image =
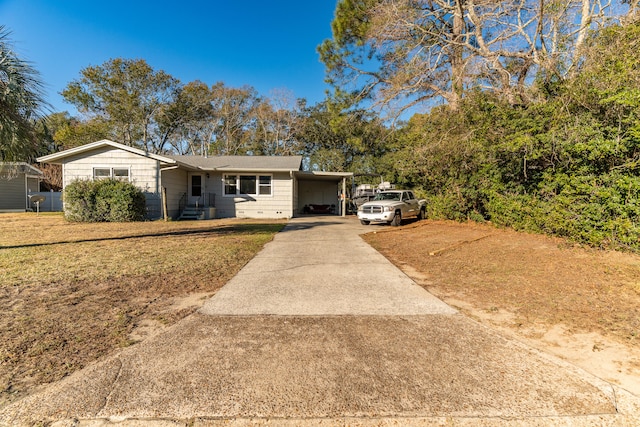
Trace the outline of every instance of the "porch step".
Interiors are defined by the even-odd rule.
[[[204,211],[201,207],[191,206],[187,206],[181,214],[178,220],[205,220],[205,215]]]

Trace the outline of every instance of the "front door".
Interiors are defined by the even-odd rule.
[[[202,174],[191,174],[189,180],[189,199],[188,203],[191,205],[203,206],[204,183],[204,178]]]

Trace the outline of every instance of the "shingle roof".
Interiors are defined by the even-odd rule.
[[[24,162],[0,162],[0,173],[13,172],[24,173],[34,175],[43,175],[43,172],[35,167]]]
[[[297,171],[301,169],[302,156],[220,156],[208,157],[185,155],[165,155],[165,156],[185,165],[204,170],[227,170],[231,171],[235,170],[250,171]]]
[[[189,168],[204,170],[239,171],[271,172],[280,171],[300,171],[302,163],[302,156],[220,156],[206,157],[187,155],[160,155],[149,153],[133,147],[127,146],[108,140],[101,140],[96,142],[37,158],[38,162],[56,163],[67,157],[84,153],[101,147],[108,146],[119,149],[157,160],[165,164],[176,164]]]
[[[108,146],[126,151],[166,163],[172,161],[166,156],[146,152],[137,148],[128,146],[108,140],[105,139],[98,141],[47,155],[36,158],[36,161],[44,163],[58,163],[60,160],[70,156],[84,153],[102,147]]]

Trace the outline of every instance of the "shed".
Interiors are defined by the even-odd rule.
[[[35,167],[23,162],[0,162],[0,212],[23,212],[31,209],[29,201],[29,194],[38,192],[43,173]]]

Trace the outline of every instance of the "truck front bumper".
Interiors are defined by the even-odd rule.
[[[357,212],[358,219],[363,221],[378,222],[388,222],[392,221],[395,214],[395,212],[391,211],[392,212],[370,213]]]

